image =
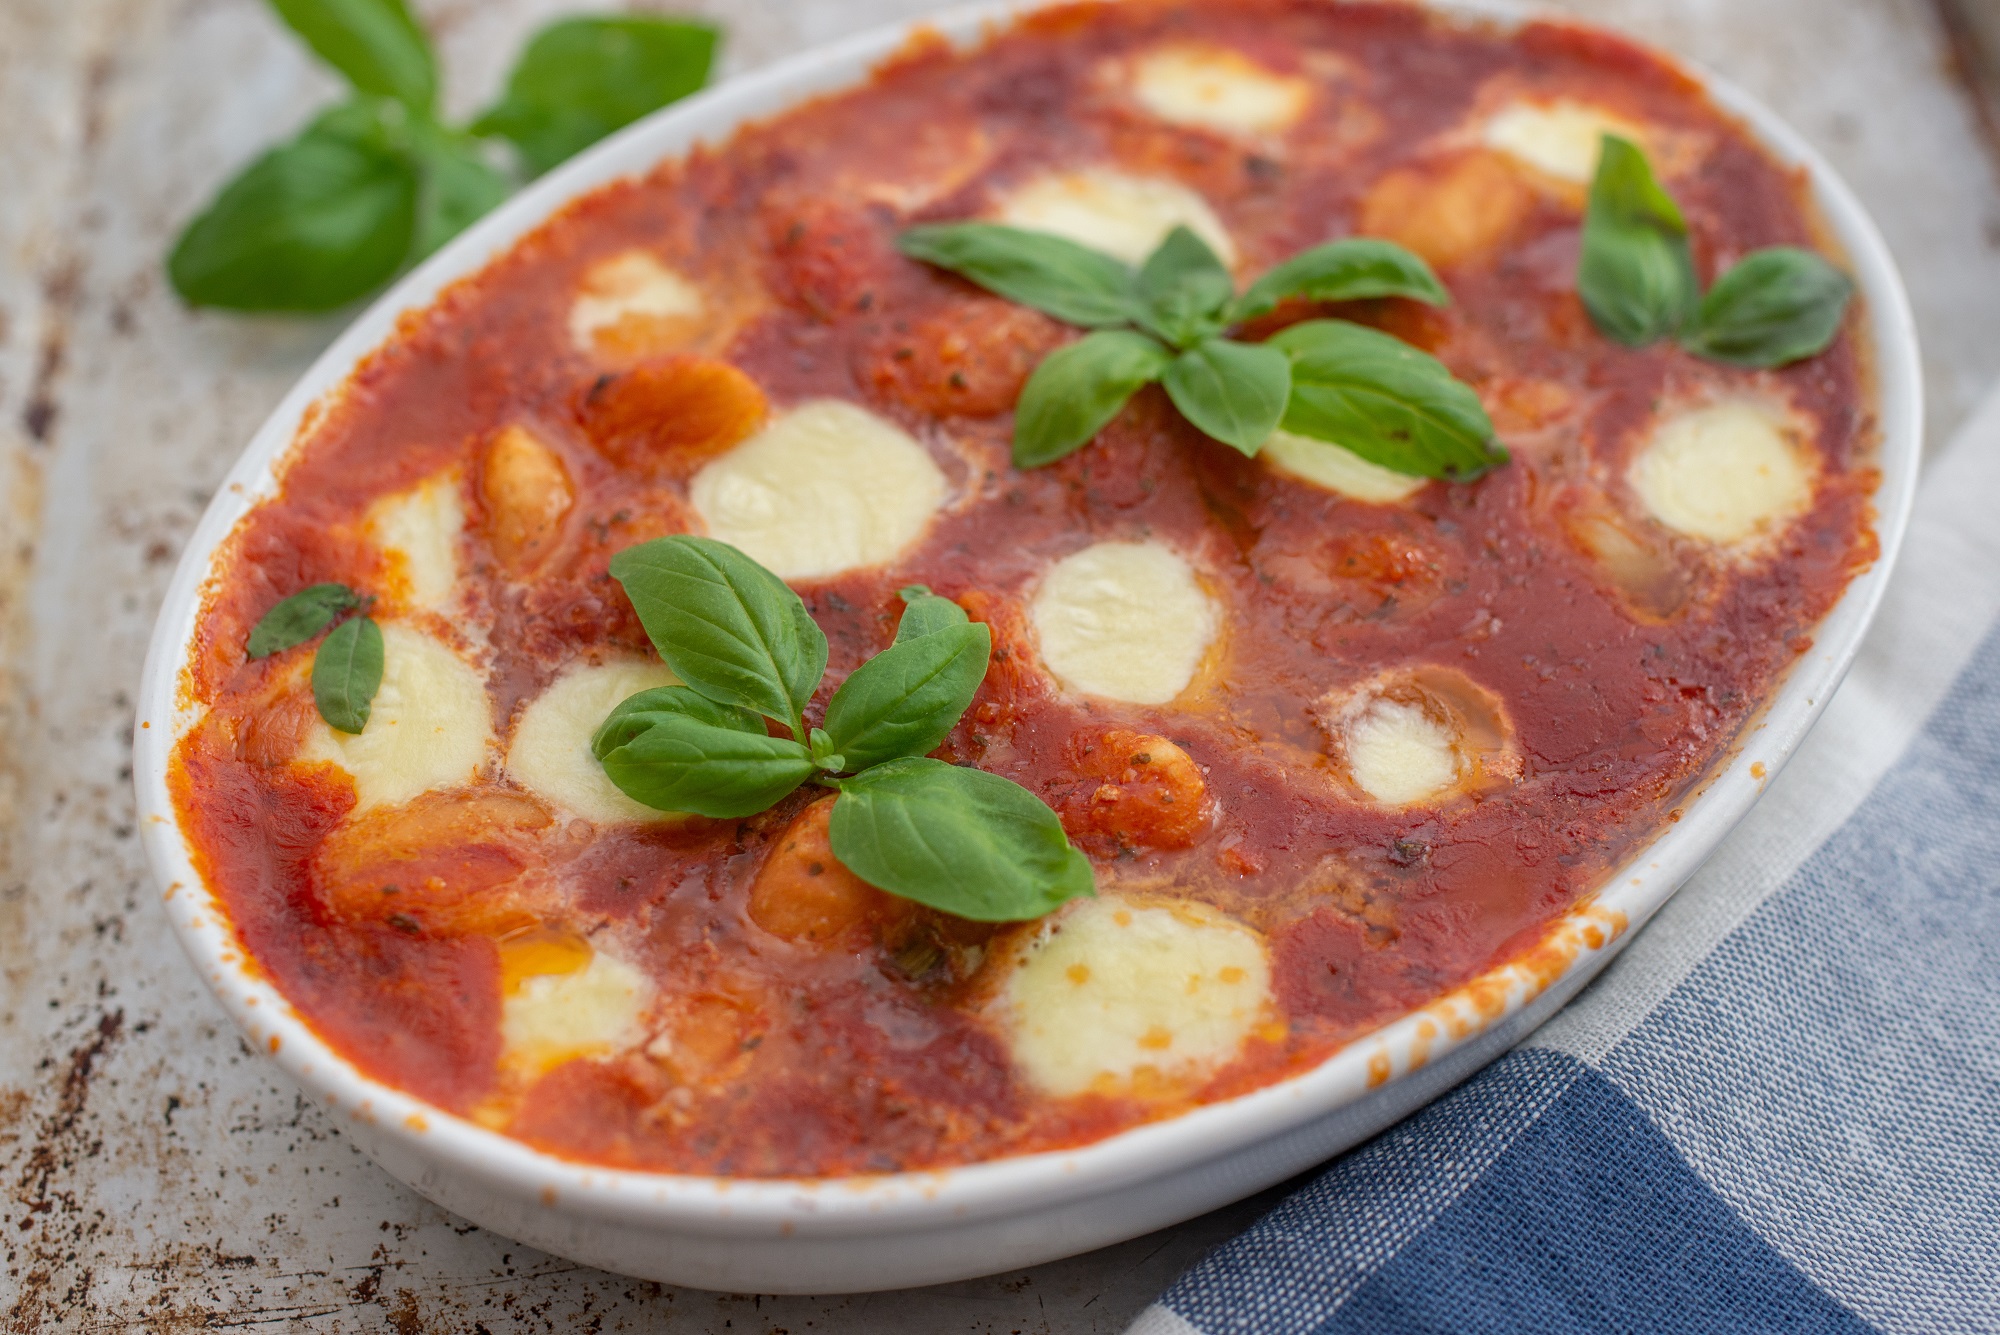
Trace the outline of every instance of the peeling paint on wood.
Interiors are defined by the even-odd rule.
[[[128,767],[134,687],[152,617],[174,559],[227,463],[340,322],[253,320],[181,311],[157,269],[178,223],[273,135],[300,122],[335,89],[253,0],[8,0],[0,15],[0,405],[0,1331],[267,1327],[318,1332],[870,1332],[1116,1332],[1187,1263],[1254,1217],[1258,1201],[1093,1255],[991,1279],[898,1294],[778,1299],[693,1293],[589,1271],[469,1226],[388,1180],[238,1037],[173,946],[134,838]],[[1849,174],[1907,268],[1925,344],[1935,439],[1951,431],[2000,364],[2000,198],[1962,95],[1943,73],[1943,46],[1927,0],[1573,0],[1570,5],[1705,61],[1767,97]],[[418,5],[440,38],[456,111],[484,101],[528,29],[578,0],[436,0]],[[729,66],[737,70],[928,6],[924,0],[704,0],[734,31]]]

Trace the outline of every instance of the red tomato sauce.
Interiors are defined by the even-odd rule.
[[[1678,71],[1635,46],[1558,25],[1454,26],[1401,6],[1257,0],[1232,4],[1074,6],[1037,15],[972,53],[921,40],[871,80],[580,200],[400,327],[311,420],[282,468],[282,488],[231,535],[208,592],[185,689],[208,713],[178,746],[174,781],[183,827],[252,958],[328,1042],[367,1074],[580,1161],[740,1176],[823,1175],[932,1167],[1077,1144],[1293,1074],[1525,949],[1661,825],[1741,732],[1856,571],[1874,559],[1871,389],[1856,315],[1828,352],[1775,373],[1698,362],[1669,343],[1632,351],[1597,335],[1574,294],[1580,195],[1522,186],[1497,239],[1437,265],[1454,301],[1439,311],[1393,300],[1279,311],[1252,335],[1319,314],[1371,322],[1432,351],[1481,393],[1514,460],[1471,485],[1431,484],[1401,504],[1365,505],[1282,475],[1198,435],[1150,388],[1087,448],[1028,473],[1009,465],[1012,400],[1035,361],[1071,332],[895,253],[903,226],[981,215],[1003,189],[1050,165],[1097,163],[1180,181],[1207,198],[1245,258],[1240,281],[1310,245],[1356,232],[1392,172],[1419,194],[1473,152],[1452,135],[1493,98],[1513,94],[1593,101],[1693,148],[1668,183],[1686,212],[1703,281],[1751,248],[1816,240],[1804,189]],[[894,636],[900,586],[924,582],[994,626],[995,661],[977,700],[939,754],[1010,777],[1051,802],[1097,865],[1100,884],[1200,900],[1258,928],[1270,944],[1277,1015],[1226,1065],[1190,1085],[1047,1097],[1022,1079],[980,1007],[1007,933],[879,898],[813,941],[773,937],[751,917],[752,882],[811,791],[756,817],[658,828],[562,820],[425,854],[494,914],[360,913],[334,898],[314,859],[356,801],[343,772],[297,758],[302,649],[246,662],[246,633],[279,598],[321,580],[379,589],[384,565],[359,528],[369,503],[455,465],[465,476],[464,615],[447,631],[485,672],[501,747],[519,708],[584,652],[652,652],[606,561],[631,542],[697,528],[682,472],[632,467],[590,435],[592,406],[636,364],[688,350],[743,371],[777,411],[814,396],[847,399],[897,423],[933,451],[953,498],[918,542],[888,565],[797,586],[833,646],[828,690]],[[1186,553],[1228,620],[1221,655],[1172,706],[1127,706],[1065,694],[1039,665],[1024,606],[1044,568],[1094,540],[1145,536]],[[1735,559],[1642,521],[1620,479],[1661,405],[1732,391],[1780,397],[1806,422],[1819,469],[1810,508],[1754,559]],[[1387,669],[1429,665],[1499,702],[1516,768],[1504,779],[1439,804],[1393,809],[1358,798],[1330,755],[1313,703]],[[567,1062],[513,1087],[500,1074],[504,947],[523,933],[613,934],[681,1027],[671,1063],[634,1051]],[[1105,85],[1106,63],[1166,41],[1218,43],[1315,90],[1295,128],[1254,142],[1157,120]],[[565,323],[583,271],[636,246],[699,282],[728,317],[656,347],[581,353]],[[576,493],[545,560],[526,576],[497,562],[476,480],[486,443],[518,424],[558,454]],[[1118,729],[1174,742],[1203,772],[1209,813],[1191,835],[1089,814],[1114,772],[1093,749]],[[1578,514],[1618,513],[1652,552],[1654,583],[1622,585],[1575,535]],[[507,790],[496,757],[481,785]]]

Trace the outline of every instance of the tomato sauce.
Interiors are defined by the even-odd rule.
[[[1079,5],[1037,14],[970,53],[919,40],[870,81],[580,200],[401,326],[314,418],[283,464],[281,493],[252,511],[222,550],[185,682],[207,714],[177,748],[174,781],[183,827],[252,958],[331,1045],[367,1073],[559,1154],[600,1163],[741,1176],[826,1175],[931,1167],[1076,1144],[1293,1074],[1522,950],[1664,823],[1755,713],[1854,573],[1874,559],[1871,390],[1856,318],[1826,353],[1776,373],[1730,370],[1662,345],[1628,350],[1596,334],[1573,292],[1581,197],[1521,192],[1497,240],[1438,265],[1453,304],[1436,310],[1394,300],[1280,310],[1251,335],[1317,314],[1370,322],[1432,351],[1481,393],[1514,460],[1471,485],[1431,484],[1400,505],[1365,505],[1290,478],[1200,436],[1149,388],[1092,444],[1051,467],[1010,467],[1011,403],[1037,359],[1072,333],[895,252],[895,233],[912,223],[981,215],[1005,187],[1051,165],[1104,162],[1188,184],[1213,205],[1253,273],[1310,245],[1356,232],[1396,171],[1419,189],[1464,156],[1457,128],[1505,92],[1593,101],[1695,148],[1673,179],[1704,281],[1750,248],[1816,240],[1804,189],[1678,71],[1640,48],[1560,25],[1464,26],[1391,4],[1252,3]],[[296,758],[299,655],[245,661],[247,631],[281,597],[320,580],[377,588],[384,566],[359,525],[369,503],[454,465],[470,480],[494,433],[522,424],[558,453],[577,494],[547,560],[526,577],[501,568],[469,480],[460,645],[485,671],[501,745],[519,708],[584,651],[652,652],[606,561],[632,542],[696,528],[683,471],[641,467],[590,433],[618,379],[663,349],[581,353],[565,322],[585,270],[636,246],[700,281],[726,314],[672,347],[733,365],[779,410],[813,396],[847,399],[897,423],[932,450],[953,497],[921,539],[891,564],[797,586],[833,646],[828,690],[894,636],[900,586],[922,581],[994,627],[995,661],[977,700],[938,754],[1010,777],[1049,801],[1096,864],[1100,884],[1202,900],[1265,933],[1278,1015],[1228,1065],[1190,1086],[1046,1097],[1023,1082],[979,1007],[1009,933],[899,904],[829,896],[826,940],[774,937],[752,918],[752,883],[811,792],[748,820],[602,828],[560,819],[444,848],[441,880],[468,875],[506,912],[473,923],[415,906],[388,915],[344,909],[314,859],[356,801],[343,773]],[[1619,478],[1662,405],[1735,389],[1782,397],[1805,422],[1819,469],[1810,508],[1751,559],[1643,527],[1657,579],[1621,584],[1576,536],[1577,515],[1632,510]],[[1038,665],[1025,602],[1047,564],[1098,539],[1152,536],[1188,555],[1227,616],[1222,651],[1180,701],[1153,709],[1067,696]],[[1357,799],[1330,756],[1314,703],[1385,670],[1423,667],[1466,683],[1503,716],[1514,769],[1441,804],[1394,808]],[[509,1088],[499,1069],[508,943],[527,930],[614,935],[681,1025],[672,1062],[634,1051],[571,1061]],[[1313,85],[1311,110],[1281,138],[1252,142],[1157,120],[1105,87],[1106,64],[1160,43],[1200,40]],[[1144,776],[1125,815],[1090,806],[1121,765],[1096,751],[1112,731],[1168,739],[1200,770],[1210,805],[1200,826],[1147,814]]]

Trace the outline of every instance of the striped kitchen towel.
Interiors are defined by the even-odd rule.
[[[1527,1042],[1425,1110],[1333,1163],[1318,1179],[1187,1272],[1131,1328],[1131,1335],[1657,1332],[2000,1332],[2000,625],[2000,396],[1994,397],[1927,472],[1905,554],[1858,664],[1801,750],[1740,828],[1592,987]]]

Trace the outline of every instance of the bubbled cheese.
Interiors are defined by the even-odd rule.
[[[630,250],[599,263],[585,273],[567,319],[571,338],[580,351],[592,352],[598,332],[615,327],[628,319],[653,320],[700,317],[705,305],[701,290],[644,250]]]
[[[1201,588],[1187,562],[1169,548],[1154,542],[1101,542],[1065,558],[1049,569],[1029,608],[1044,664],[1071,690],[1137,704],[1164,704],[1186,689],[1220,629],[1221,617],[1213,601]]]
[[[569,1060],[605,1056],[637,1045],[645,1036],[642,1017],[651,999],[652,985],[639,970],[605,952],[578,942],[573,948],[533,952],[547,958],[524,960],[524,968],[506,970],[511,976],[503,995],[501,1020],[502,1066],[529,1079]],[[507,947],[503,945],[503,967],[509,963]],[[539,966],[550,972],[531,972]]]
[[[351,735],[331,729],[315,714],[301,758],[335,764],[352,776],[357,796],[357,813],[382,805],[405,802],[425,792],[470,782],[485,761],[492,738],[491,711],[482,675],[440,640],[401,623],[382,623],[385,670],[363,733]]]
[[[1629,467],[1626,478],[1648,512],[1665,526],[1687,535],[1721,544],[1740,544],[1776,532],[1810,505],[1814,470],[1791,439],[1794,429],[1787,417],[1767,404],[1732,400],[1682,413],[1659,424]]]
[[[1403,500],[1427,485],[1426,478],[1399,473],[1365,459],[1340,445],[1279,430],[1266,440],[1259,454],[1279,471],[1358,501],[1382,505]]]
[[[1587,184],[1594,177],[1602,136],[1608,133],[1639,142],[1644,133],[1638,126],[1599,107],[1566,99],[1547,102],[1522,101],[1510,104],[1487,121],[1481,135],[1487,146],[1505,153],[1552,178],[1576,184]]]
[[[647,689],[678,684],[676,676],[661,663],[625,660],[607,663],[577,665],[564,672],[520,713],[506,757],[506,771],[518,784],[551,805],[600,824],[678,819],[676,815],[644,806],[624,794],[610,781],[591,749],[591,740],[612,709],[626,698]]]
[[[1175,45],[1155,49],[1138,59],[1133,69],[1132,92],[1138,103],[1162,120],[1235,135],[1257,135],[1281,132],[1296,122],[1310,100],[1310,85],[1303,80],[1280,75],[1228,48],[1203,45]]]
[[[1196,1078],[1232,1059],[1271,1007],[1270,965],[1259,933],[1197,902],[1152,907],[1108,896],[1076,902],[1051,923],[1005,980],[998,1015],[1014,1060],[1031,1081],[1052,1095],[1071,1096],[1097,1088],[1112,1093],[1147,1071],[1170,1082]]]
[[[1454,731],[1418,704],[1366,694],[1352,703],[1342,716],[1343,744],[1349,772],[1355,783],[1374,800],[1389,806],[1411,805],[1436,797],[1454,785],[1459,777],[1460,763]]]
[[[388,558],[388,590],[396,600],[416,609],[443,611],[452,603],[459,577],[459,547],[466,519],[458,472],[450,469],[407,490],[380,499],[371,506],[363,522],[368,539]]]
[[[735,546],[785,580],[814,579],[890,561],[920,536],[946,497],[946,478],[926,450],[898,426],[848,402],[828,399],[803,404],[702,469],[693,479],[688,494],[711,536]]]
[[[1176,225],[1184,225],[1208,243],[1225,264],[1234,265],[1236,253],[1233,242],[1205,199],[1187,187],[1168,179],[1135,177],[1100,167],[1041,175],[1013,191],[1002,203],[997,220],[1020,228],[1056,234],[1137,265],[1144,260]]]

